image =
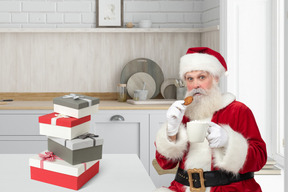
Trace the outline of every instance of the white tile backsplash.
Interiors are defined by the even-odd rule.
[[[32,26],[41,28],[46,25],[47,28],[54,27],[70,27],[68,26],[94,28],[96,25],[96,17],[97,15],[96,0],[83,0],[79,1],[73,0],[15,0],[11,1],[7,0],[0,0],[0,28],[6,28],[7,26],[23,28]],[[153,24],[152,27],[163,28],[167,27],[172,28],[182,27],[186,28],[197,27],[207,27],[213,25],[219,25],[219,0],[124,0],[123,3],[124,19],[124,23],[129,22],[133,22],[137,27],[139,21],[145,19],[151,19]]]
[[[31,23],[35,23],[44,24],[46,21],[46,14],[44,13],[30,13],[29,16],[29,22]]]
[[[71,24],[76,23],[81,23],[81,14],[79,13],[68,13],[64,15],[64,19],[65,23],[73,23]]]
[[[62,13],[48,13],[47,16],[47,23],[63,23],[64,19],[62,18],[64,18],[64,14]]]
[[[92,10],[92,1],[67,1],[63,2],[58,2],[57,5],[57,11],[60,12],[91,12]]]
[[[11,22],[11,14],[7,13],[0,13],[0,22],[6,24]]]
[[[11,17],[12,19],[12,23],[28,23],[28,13],[12,13]]]
[[[12,1],[14,2],[8,1],[0,1],[0,12],[20,12],[21,10],[21,1]]]
[[[55,12],[56,10],[56,3],[50,2],[30,2],[26,1],[28,2],[22,2],[22,11],[25,12]]]

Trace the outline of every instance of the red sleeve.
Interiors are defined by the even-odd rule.
[[[172,169],[176,167],[178,163],[178,161],[168,160],[165,156],[161,155],[157,150],[156,153],[156,159],[161,168],[165,170],[166,169]]]
[[[234,101],[228,106],[224,109],[220,110],[217,114],[214,115],[212,121],[219,124],[227,124],[235,131],[241,134],[245,138],[248,143],[248,151],[246,157],[245,162],[240,172],[241,173],[258,171],[265,165],[267,160],[267,156],[266,145],[262,138],[255,119],[252,112],[247,106],[240,102]]]
[[[261,137],[258,127],[253,114],[251,110],[248,108],[243,109],[245,110],[241,110],[239,117],[240,119],[238,122],[238,127],[237,131],[241,133],[247,140],[249,145],[245,163],[240,173],[243,171],[244,172],[249,172],[258,171],[266,164],[267,158],[266,144],[265,143]]]

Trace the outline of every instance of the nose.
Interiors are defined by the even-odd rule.
[[[195,89],[200,88],[200,84],[198,80],[195,80],[193,83],[193,89]]]

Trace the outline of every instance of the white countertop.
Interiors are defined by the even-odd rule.
[[[99,110],[167,110],[170,106],[172,104],[148,104],[140,105],[142,104],[136,105],[130,104],[126,102],[111,101],[107,101],[103,100],[105,101],[100,101],[99,106]],[[53,101],[14,101],[12,102],[0,102],[0,110],[53,110]]]
[[[89,181],[80,189],[77,191],[90,192],[115,192],[113,191],[122,192],[149,192],[155,190],[155,186],[149,176],[141,162],[136,154],[103,154],[103,157],[100,163],[99,173]],[[29,158],[35,154],[0,154],[0,171],[1,191],[6,192],[11,191],[15,192],[19,191],[24,192],[32,192],[36,191],[47,192],[58,192],[73,191],[73,190],[33,180],[30,179],[30,175]]]

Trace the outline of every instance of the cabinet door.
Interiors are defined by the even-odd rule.
[[[175,174],[170,174],[158,175],[152,164],[152,160],[155,159],[156,148],[154,143],[156,139],[156,136],[158,131],[166,121],[166,112],[168,111],[164,110],[166,111],[160,111],[157,113],[151,113],[150,116],[150,161],[151,166],[150,167],[150,176],[152,180],[157,188],[159,187],[166,186],[166,187],[170,186],[170,183],[174,180],[175,176]]]
[[[95,123],[92,129],[94,129],[93,133],[100,135],[104,140],[103,149],[103,153],[108,154],[137,154],[142,162],[148,173],[149,173],[149,117],[148,113],[142,113],[138,111],[104,110],[99,112],[91,118]]]
[[[42,151],[47,150],[47,137],[39,134],[39,126],[38,117],[45,114],[53,112],[49,110],[1,110],[0,113],[0,153],[7,153],[5,154],[17,153],[21,154],[26,153],[39,153]]]

